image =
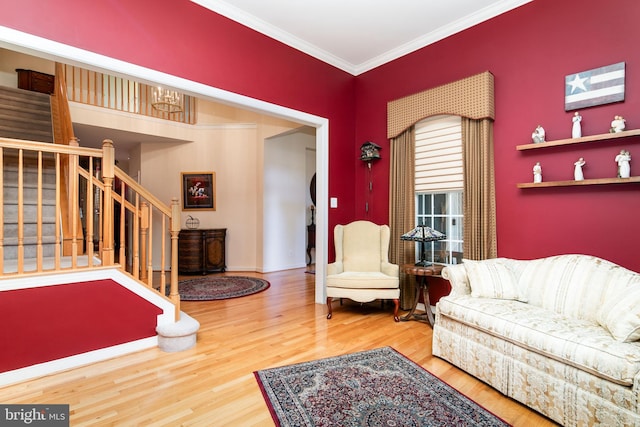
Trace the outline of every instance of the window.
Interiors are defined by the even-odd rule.
[[[429,117],[416,124],[415,138],[416,160],[415,182],[416,200],[416,224],[424,224],[444,233],[448,239],[425,244],[426,261],[455,264],[461,262],[463,249],[463,171],[461,133],[461,120],[459,116],[440,116]],[[416,254],[419,259],[419,244],[416,248]]]
[[[463,194],[461,190],[443,193],[416,193],[416,224],[422,224],[433,228],[445,234],[448,239],[425,243],[426,260],[432,262],[455,264],[461,262],[463,247]],[[415,251],[420,250],[419,245]]]

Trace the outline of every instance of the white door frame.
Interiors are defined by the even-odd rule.
[[[316,263],[315,286],[315,303],[324,304],[326,299],[324,280],[326,272],[328,220],[328,159],[329,137],[329,119],[262,101],[129,63],[2,26],[0,26],[0,47],[48,59],[99,71],[106,71],[114,75],[133,78],[145,84],[169,86],[190,95],[228,104],[241,108],[281,118],[316,128],[316,186],[317,207],[316,214]]]

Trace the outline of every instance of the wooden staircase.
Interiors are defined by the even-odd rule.
[[[103,317],[94,319],[99,324],[111,324],[110,316],[125,316],[136,308],[125,308],[115,299],[96,291],[91,282],[100,279],[110,280],[161,309],[162,315],[151,314],[157,329],[133,342],[118,344],[118,338],[98,340],[93,347],[81,350],[83,354],[59,352],[59,356],[40,354],[42,363],[6,372],[0,368],[0,386],[147,347],[154,344],[166,351],[178,351],[163,342],[180,340],[186,335],[194,340],[199,324],[181,311],[177,282],[177,241],[180,228],[180,211],[177,197],[168,205],[160,201],[116,166],[113,141],[103,140],[103,149],[81,148],[73,137],[63,80],[56,78],[59,86],[51,99],[52,108],[47,109],[49,96],[11,88],[0,88],[0,185],[3,189],[0,202],[0,285],[0,308],[11,327],[20,331],[22,319],[40,328],[62,322],[74,322],[74,309],[59,310],[54,319],[30,304],[9,303],[10,297],[18,297],[43,292],[63,292],[75,283],[86,283],[79,288],[88,291],[70,293],[70,307],[90,306],[86,298],[107,302]],[[152,242],[154,224],[162,230],[160,242]],[[25,349],[39,349],[37,341],[21,343]],[[117,255],[114,244],[116,232],[122,239]],[[19,334],[10,339],[31,340],[30,334]],[[120,211],[120,222],[114,222],[114,209]],[[160,268],[154,272],[154,255]],[[123,332],[134,327],[131,323]],[[160,284],[153,283],[159,276]]]
[[[0,137],[28,140],[43,142],[53,142],[52,115],[51,111],[50,96],[46,94],[13,88],[0,86]]]

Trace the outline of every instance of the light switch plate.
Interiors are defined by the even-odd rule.
[[[338,199],[335,197],[331,197],[330,200],[330,207],[333,208],[337,208],[338,206]]]

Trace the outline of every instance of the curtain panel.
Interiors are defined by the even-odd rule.
[[[497,257],[494,163],[493,134],[493,122],[489,119],[477,120],[462,118],[462,131],[464,182],[463,202],[464,206],[464,225],[463,248],[464,258],[478,260]]]
[[[390,249],[390,262],[400,265],[415,262],[415,244],[411,242],[400,241],[400,236],[415,227],[415,177],[415,134],[414,127],[412,126],[391,140],[390,181],[390,209],[389,213],[391,234]],[[415,278],[410,275],[405,275],[401,268],[400,277],[400,307],[404,310],[410,309],[413,305],[415,294]]]

